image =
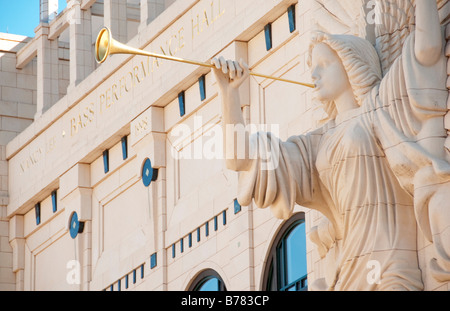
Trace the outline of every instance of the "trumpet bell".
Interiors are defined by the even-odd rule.
[[[96,41],[95,56],[96,60],[98,63],[102,63],[106,60],[110,53],[112,40],[111,34],[108,28],[105,27],[100,31]]]

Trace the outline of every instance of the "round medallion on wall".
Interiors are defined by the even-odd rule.
[[[69,226],[69,230],[71,238],[74,239],[76,238],[79,233],[82,233],[84,227],[84,223],[79,221],[78,216],[76,212],[73,212],[70,218]]]
[[[150,159],[147,158],[144,162],[142,169],[142,180],[145,187],[149,187],[151,183],[153,180],[153,168]]]

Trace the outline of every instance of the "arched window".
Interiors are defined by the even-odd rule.
[[[283,225],[272,246],[268,259],[268,266],[266,270],[264,278],[265,290],[270,291],[307,291],[307,269],[306,246],[306,241],[304,213],[300,213],[295,215]]]
[[[226,291],[225,285],[222,279],[216,271],[209,269],[200,273],[195,279],[189,289],[189,291]]]

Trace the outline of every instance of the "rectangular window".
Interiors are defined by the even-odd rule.
[[[180,252],[183,253],[184,253],[184,239],[181,239],[180,242]]]
[[[188,237],[188,245],[190,249],[192,246],[192,233],[190,233]]]
[[[121,142],[122,148],[123,160],[126,160],[128,157],[128,151],[127,136],[123,136],[125,137],[122,137]]]
[[[240,212],[241,210],[241,206],[236,198],[234,201],[234,214],[236,214]]]
[[[182,118],[185,114],[185,93],[184,91],[180,93],[179,92],[178,99],[179,103],[180,115]]]
[[[35,213],[36,221],[36,225],[40,225],[41,221],[41,208],[40,203],[37,203],[35,206]]]
[[[141,279],[145,278],[144,277],[144,265],[145,264],[141,265],[140,269],[141,267]]]
[[[291,33],[295,31],[296,29],[295,11],[295,5],[291,5],[288,9],[289,26],[290,30]]]
[[[214,231],[217,231],[218,229],[218,218],[216,215],[214,218]]]
[[[51,193],[52,203],[53,213],[57,212],[57,191],[56,190]]]
[[[199,78],[199,82],[200,94],[201,101],[204,101],[206,98],[206,90],[205,79],[205,75],[203,75],[203,76]]]
[[[205,225],[205,236],[208,237],[209,235],[209,222],[206,222]]]
[[[118,280],[118,291],[121,291],[121,280]]]
[[[151,255],[150,261],[150,265],[151,269],[154,269],[157,265],[157,253],[155,253]]]
[[[176,246],[174,243],[172,246],[172,258],[175,258],[176,256]]]
[[[197,228],[197,242],[200,242],[201,239],[200,234],[200,228]]]
[[[136,284],[137,279],[136,274],[136,270],[137,269],[133,270],[133,284]]]
[[[271,24],[267,24],[264,28],[265,35],[266,49],[268,52],[271,48],[272,50],[272,31]]]
[[[226,211],[227,210],[223,211],[222,216],[223,214],[223,225],[225,226],[227,222]]]
[[[109,150],[105,150],[103,153],[103,157],[104,171],[105,174],[109,172]]]
[[[127,274],[125,277],[125,289],[128,289],[129,285],[129,277]]]

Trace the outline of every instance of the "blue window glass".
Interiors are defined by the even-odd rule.
[[[129,277],[127,274],[125,277],[125,289],[128,289],[129,285]]]
[[[207,280],[196,290],[199,291],[219,291],[219,280],[216,278],[211,278]]]
[[[206,90],[205,79],[205,75],[203,75],[203,76],[199,78],[199,82],[200,94],[201,101],[204,101],[206,98]]]
[[[193,284],[190,289],[192,291],[226,291],[226,288],[224,283],[222,279],[214,270],[208,269],[199,274],[199,275],[193,283]]]
[[[109,150],[105,150],[103,153],[104,172],[105,174],[109,172]]]
[[[126,160],[128,157],[128,149],[127,136],[123,136],[125,137],[122,137],[121,142],[122,150],[123,160]]]
[[[234,214],[236,214],[240,212],[242,208],[237,199],[235,199],[234,202]]]
[[[176,246],[174,243],[172,246],[172,258],[175,258],[176,256]]]
[[[185,114],[185,93],[184,91],[180,93],[179,92],[178,99],[179,103],[180,115],[182,118]]]
[[[137,280],[136,274],[136,270],[133,270],[133,284],[135,284]]]
[[[190,249],[192,246],[192,234],[191,232],[188,236],[188,245]]]
[[[184,241],[183,237],[180,241],[180,252],[183,253],[184,253]]]
[[[35,206],[35,213],[36,221],[36,225],[40,225],[41,221],[41,207],[40,203],[37,203]]]
[[[57,210],[57,192],[55,191],[53,191],[51,195],[52,201],[52,206],[53,212],[54,214]]]
[[[214,231],[217,231],[218,229],[218,218],[216,215],[214,218]]]
[[[292,221],[288,221],[287,227],[282,229],[280,234],[270,255],[270,266],[267,273],[267,290],[276,291],[303,291],[307,290],[307,268],[306,245],[305,223],[301,215],[297,214]]]
[[[200,242],[201,239],[200,234],[200,228],[197,228],[197,242]]]
[[[223,225],[225,226],[227,222],[226,211],[227,210],[223,211],[222,215],[223,217]]]
[[[266,50],[269,51],[272,47],[272,29],[271,24],[267,24],[264,28],[265,38],[266,46]]]
[[[157,265],[157,253],[155,253],[151,255],[150,265],[151,269],[154,269]]]
[[[296,29],[295,11],[295,5],[291,5],[288,9],[288,13],[289,25],[290,31],[291,33],[295,31]]]
[[[285,284],[294,284],[298,280],[303,278],[307,275],[306,254],[305,223],[301,223],[296,226],[286,237],[284,240],[284,250],[280,249],[280,252],[284,251],[283,255],[285,259]]]
[[[209,222],[206,222],[205,225],[205,236],[208,237],[209,235]]]
[[[121,291],[121,280],[118,280],[118,291]]]
[[[144,263],[143,265],[141,265],[140,269],[141,267],[140,271],[141,269],[141,279],[145,278],[144,277]]]

